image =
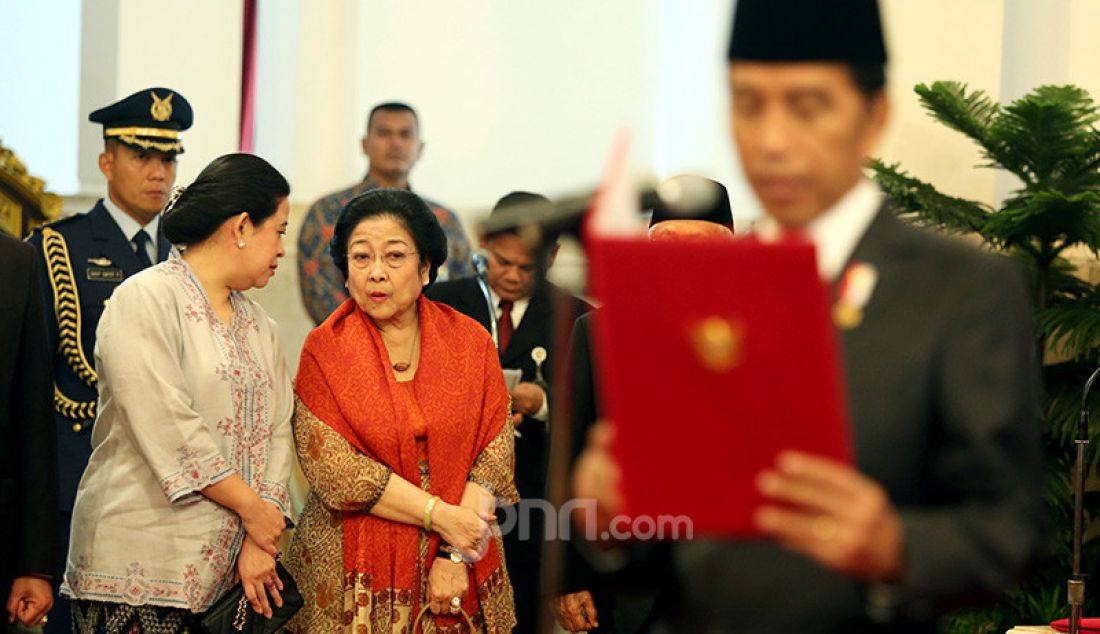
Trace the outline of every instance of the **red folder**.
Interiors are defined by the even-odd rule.
[[[728,242],[652,242],[636,239],[591,239],[588,247],[593,289],[602,306],[594,322],[598,383],[605,413],[616,429],[615,453],[622,470],[626,507],[632,532],[638,537],[686,538],[682,522],[677,536],[670,518],[690,519],[692,535],[756,536],[751,515],[761,501],[753,483],[760,470],[773,465],[778,451],[791,448],[850,463],[851,457],[847,410],[835,332],[829,317],[827,290],[817,273],[813,246],[800,244],[765,245],[751,238]]]

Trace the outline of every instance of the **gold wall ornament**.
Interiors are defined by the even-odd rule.
[[[744,347],[744,327],[737,322],[718,316],[711,316],[690,325],[688,333],[691,345],[697,359],[705,367],[715,373],[726,373],[738,366],[743,359]]]
[[[0,229],[8,232],[17,237],[22,238],[29,234],[35,227],[60,217],[62,209],[62,201],[59,196],[45,191],[45,182],[27,173],[27,169],[14,153],[0,142]]]
[[[175,94],[170,92],[164,99],[160,99],[154,91],[150,91],[153,101],[150,112],[154,120],[163,122],[170,120],[172,113],[171,99]]]
[[[23,214],[23,207],[17,200],[0,190],[0,227],[4,228],[10,233],[15,236],[22,236]]]

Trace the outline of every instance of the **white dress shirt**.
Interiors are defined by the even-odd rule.
[[[136,252],[136,245],[132,242],[138,232],[144,229],[149,236],[150,240],[144,244],[150,263],[157,263],[157,240],[160,218],[160,214],[155,215],[151,221],[143,227],[129,215],[120,209],[109,197],[103,197],[103,204],[109,214],[122,231],[127,240],[131,243],[131,248]]]
[[[818,269],[822,278],[831,281],[836,280],[882,204],[885,196],[879,187],[868,179],[862,179],[830,208],[803,227],[806,236],[815,246]],[[779,239],[783,229],[778,222],[766,215],[756,225],[754,232],[762,242],[773,242]]]
[[[518,329],[530,303],[530,297],[525,297],[513,302],[511,314],[513,326],[513,333]],[[487,285],[494,309],[491,318],[499,323],[501,297],[493,290],[491,286]],[[548,398],[544,393],[541,408],[531,417],[546,423],[549,419]]]

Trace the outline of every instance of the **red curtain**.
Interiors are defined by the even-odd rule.
[[[257,0],[244,0],[243,42],[241,98],[239,140],[239,152],[252,152],[254,139],[255,63],[256,58]]]

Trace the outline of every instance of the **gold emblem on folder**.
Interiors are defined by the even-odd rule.
[[[163,99],[159,98],[155,91],[151,91],[153,103],[150,112],[152,117],[157,121],[165,121],[169,120],[172,114],[172,109],[171,100],[174,94],[169,92],[169,95]]]
[[[724,318],[711,316],[689,327],[689,336],[695,356],[703,366],[716,373],[725,373],[739,365],[743,356],[743,345],[744,333],[741,325]]]

